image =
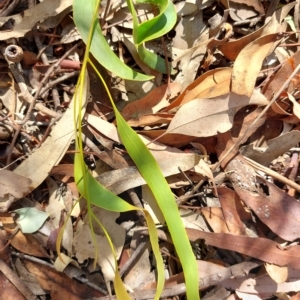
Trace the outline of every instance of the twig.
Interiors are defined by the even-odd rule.
[[[148,240],[142,241],[138,246],[134,252],[129,259],[120,270],[120,276],[122,277],[124,274],[128,272],[128,271],[137,260],[142,254],[145,250],[149,244],[149,238]]]
[[[300,185],[299,185],[293,181],[287,178],[268,168],[254,161],[247,157],[244,157],[247,161],[249,165],[255,169],[263,172],[287,185],[288,185],[293,188],[299,192],[300,192]]]

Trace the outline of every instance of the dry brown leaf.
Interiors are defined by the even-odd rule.
[[[156,113],[156,114],[140,116],[138,119],[131,119],[126,122],[131,126],[135,127],[142,126],[152,126],[158,124],[166,124],[170,123],[174,115],[173,114],[161,113]]]
[[[232,92],[241,95],[245,95],[249,97],[252,95],[259,72],[260,72],[263,61],[270,52],[280,41],[282,34],[276,34],[278,33],[264,36],[255,40],[247,45],[243,49],[239,54],[234,64],[232,74]]]
[[[204,216],[207,222],[214,232],[219,233],[229,233],[229,231],[225,221],[223,213],[222,208],[218,207],[205,207],[201,209],[201,212]]]
[[[49,256],[47,252],[41,245],[40,241],[39,241],[31,234],[24,234],[19,230],[16,235],[15,234],[11,240],[11,245],[19,251],[19,252],[33,256],[39,257],[43,257],[48,258]]]
[[[259,14],[263,15],[265,13],[264,8],[262,4],[259,0],[232,0],[231,2],[239,3],[244,4],[246,4],[248,6],[252,6]]]
[[[196,141],[197,137],[182,135],[183,134],[174,134],[170,133],[170,134],[166,133],[166,130],[142,130],[144,131],[139,131],[138,133],[151,139],[159,142],[168,146],[181,148],[180,147],[187,145],[191,142]]]
[[[229,178],[235,190],[241,199],[247,206],[251,208],[258,218],[272,230],[272,231],[285,240],[292,241],[300,237],[300,221],[298,217],[300,213],[300,203],[296,201],[294,197],[292,197],[273,184],[259,177],[241,154],[232,152],[231,160],[229,156],[226,161],[221,162],[223,167],[224,167],[226,172],[230,173]],[[219,159],[232,147],[233,143],[226,133],[218,136],[218,151]]]
[[[83,261],[90,258],[94,258],[101,268],[102,271],[107,282],[108,281],[113,280],[115,276],[115,260],[114,255],[111,248],[105,235],[103,234],[96,233],[96,229],[99,227],[93,226],[93,230],[95,230],[94,236],[92,236],[91,228],[88,225],[84,224],[75,235],[73,241],[73,245],[75,249],[77,258],[79,263],[83,263]],[[101,222],[107,231],[110,237],[115,248],[117,259],[120,255],[124,245],[125,239],[125,229],[119,225],[115,223],[115,219],[121,214],[114,212],[108,211],[98,208],[97,208],[95,212],[97,217]],[[96,247],[95,249],[94,240],[96,240]]]
[[[298,245],[289,247],[289,248],[282,249],[279,244],[271,240],[264,238],[255,238],[235,235],[223,233],[215,233],[205,232],[198,230],[194,229],[186,228],[187,233],[190,240],[194,241],[198,239],[205,239],[206,243],[209,245],[223,249],[235,251],[261,260],[269,263],[273,263],[281,266],[285,266],[289,264],[293,267],[299,269],[300,267],[300,246]]]
[[[197,98],[211,98],[227,94],[230,92],[230,84],[231,80],[232,68],[222,68],[220,69],[216,69],[206,72],[189,85],[180,96],[177,97],[169,106],[164,109],[164,111],[169,111],[174,108],[182,105],[188,102]]]
[[[287,15],[292,8],[294,7],[296,2],[292,2],[284,6],[276,11],[267,23],[256,31],[237,40],[230,42],[224,44],[219,47],[219,49],[224,55],[228,60],[234,61],[237,57],[241,51],[246,45],[259,38],[268,34],[272,34],[278,32],[280,29],[280,25],[282,21]]]
[[[86,113],[85,118],[89,125],[93,126],[96,129],[101,133],[110,139],[118,143],[122,144],[121,140],[117,131],[117,129],[115,125],[107,121],[102,119],[101,117],[89,114],[87,114]]]
[[[244,106],[254,104],[259,106],[268,104],[265,98],[258,90],[254,90],[251,98],[233,93],[209,99],[196,99],[182,106],[176,114],[169,126],[166,133],[177,133],[200,137],[204,137],[216,135],[219,132],[225,132],[232,128],[233,118],[237,110]]]
[[[45,291],[49,291],[50,297],[54,300],[69,299],[76,300],[96,297],[103,297],[104,295],[98,291],[69,277],[69,276],[45,265],[32,262],[28,260],[24,259],[24,264],[28,271],[35,276],[41,286]]]
[[[237,194],[232,190],[228,188],[224,187],[219,187],[218,190],[219,198],[221,205],[226,224],[227,224],[228,232],[232,234],[239,235],[247,235],[246,232],[244,223],[241,220],[241,216],[239,215],[239,211],[242,215],[246,216],[246,212],[243,208],[240,202],[241,202]]]
[[[179,94],[181,90],[181,87],[179,83],[174,82],[174,83],[163,85],[153,90],[149,93],[143,98],[132,102],[127,105],[122,111],[122,115],[125,120],[133,119],[137,119],[141,116],[155,113],[169,105],[169,97],[171,99]],[[169,90],[173,94],[169,95]]]
[[[281,67],[272,77],[267,83],[265,87],[263,93],[269,101],[278,90],[278,86],[282,85],[282,84],[291,74],[294,70],[296,66],[300,63],[300,51],[298,51],[293,55],[285,62],[283,64]],[[296,84],[293,80],[289,83],[287,91],[290,93],[296,88]],[[280,111],[277,113],[281,113],[286,114],[286,112],[280,112]]]

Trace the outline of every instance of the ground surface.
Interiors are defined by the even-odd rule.
[[[123,80],[100,65],[109,57],[91,58],[107,84],[114,101],[125,120],[139,135],[157,161],[171,189],[198,264],[201,299],[293,299],[300,299],[300,235],[299,172],[300,112],[299,97],[300,71],[299,16],[300,2],[245,0],[174,1],[177,17],[175,27],[162,37],[147,42],[145,46],[165,60],[161,68],[167,70],[164,74],[149,67],[140,57],[132,37],[133,22],[125,1],[102,1],[99,11],[101,29],[109,46],[126,65],[143,74],[152,75],[154,79],[143,81]],[[74,179],[74,154],[78,152],[74,142],[73,100],[85,48],[73,21],[72,0],[17,1],[5,0],[0,2],[1,77],[0,90],[0,299],[110,299],[116,299],[114,287],[113,255],[102,230],[89,219],[91,208],[80,195]],[[117,131],[114,111],[103,85],[94,70],[89,66],[85,93],[81,135],[85,162],[97,182],[129,203],[148,210],[157,223],[160,251],[163,257],[166,281],[162,296],[166,299],[186,299],[182,269],[163,216],[151,192],[127,152]],[[105,227],[114,245],[121,277],[134,299],[154,299],[157,275],[144,214],[135,211],[120,213],[92,207],[94,215]],[[155,6],[136,5],[139,22],[150,20],[159,13]],[[64,262],[58,259],[58,247]]]

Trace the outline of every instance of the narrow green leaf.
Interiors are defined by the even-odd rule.
[[[108,70],[112,72],[118,76],[122,78],[130,80],[143,81],[151,80],[154,76],[150,76],[139,73],[130,68],[122,62],[110,48],[107,42],[102,33],[99,23],[97,22],[95,25],[95,29],[90,49],[90,51],[100,64],[104,66]],[[99,2],[98,0],[92,0],[86,1],[78,0],[74,0],[73,5],[73,11],[74,21],[79,32],[84,42],[86,43],[88,38],[89,30],[93,23],[93,14]]]
[[[126,122],[118,111],[116,109],[115,112],[119,133],[123,143],[134,162],[150,188],[164,216],[176,250],[183,268],[187,292],[187,299],[194,300],[200,299],[199,294],[199,279],[197,263],[184,227],[173,195],[159,167],[157,162],[150,152],[135,132]]]

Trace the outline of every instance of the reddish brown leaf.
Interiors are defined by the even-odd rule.
[[[238,236],[224,233],[213,233],[205,232],[195,229],[186,228],[187,233],[191,241],[194,241],[198,239],[205,239],[207,244],[213,246],[223,249],[235,251],[264,261],[270,263],[276,264],[280,266],[284,266],[288,264],[295,268],[300,268],[300,246],[292,246],[285,249],[281,249],[281,246],[277,243],[268,239],[264,238],[254,238],[242,236]]]
[[[223,213],[227,227],[229,231],[229,233],[237,235],[246,235],[245,226],[243,222],[242,222],[237,210],[237,206],[240,201],[239,197],[238,196],[233,190],[223,187],[219,187],[218,190],[219,198],[222,208]]]

